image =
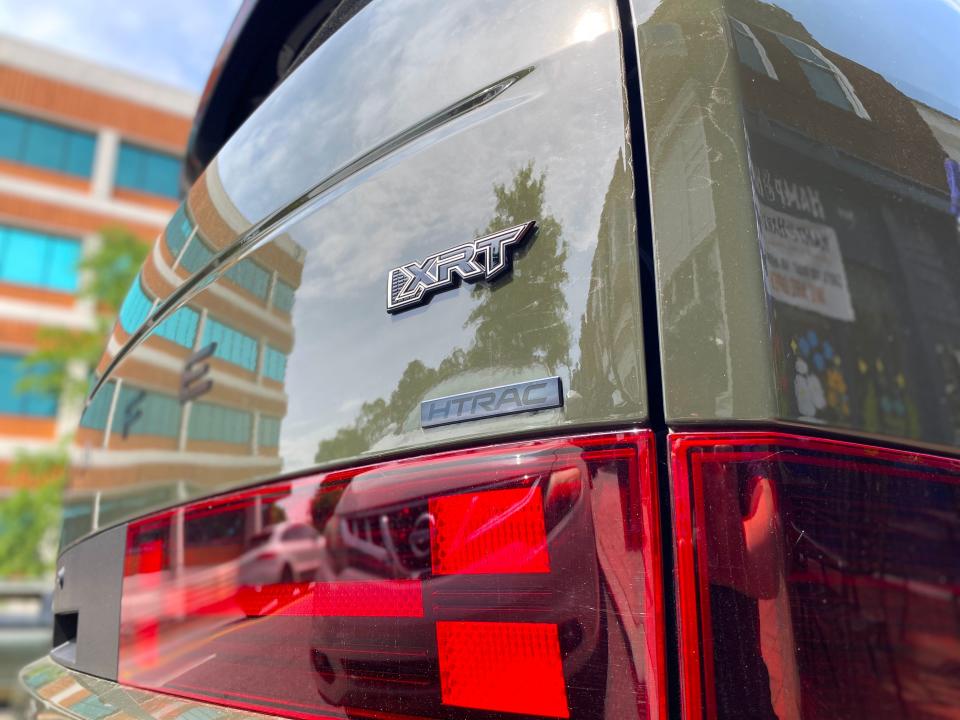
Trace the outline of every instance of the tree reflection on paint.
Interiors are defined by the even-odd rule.
[[[433,369],[419,360],[410,361],[391,396],[363,403],[355,423],[338,429],[333,437],[321,441],[316,454],[317,462],[359,455],[388,434],[399,430],[429,392],[443,382],[469,370],[488,369],[517,369],[536,365],[551,373],[569,364],[570,332],[564,316],[568,308],[562,288],[568,277],[565,267],[567,248],[560,223],[544,209],[546,178],[544,172],[536,176],[531,162],[515,174],[510,184],[496,184],[493,189],[496,200],[494,215],[480,235],[532,220],[537,222],[536,233],[526,248],[515,256],[513,273],[493,283],[475,286],[471,295],[479,301],[466,320],[465,327],[475,329],[474,342],[466,349],[456,348]]]

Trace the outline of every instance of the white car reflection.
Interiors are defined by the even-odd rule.
[[[238,584],[248,586],[260,586],[278,583],[288,583],[309,581],[315,579],[323,554],[325,539],[309,524],[297,522],[287,522],[274,525],[250,539],[250,549],[238,559]]]

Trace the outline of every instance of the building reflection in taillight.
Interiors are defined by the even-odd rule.
[[[960,710],[960,461],[857,444],[797,436],[749,433],[683,433],[671,437],[684,718],[860,718],[959,717]]]
[[[139,687],[288,716],[479,718],[517,717],[660,718],[664,715],[662,595],[652,436],[641,432],[536,441],[442,454],[307,477],[220,497],[139,520],[129,525],[122,607],[120,680]],[[270,531],[271,581],[246,582],[252,558],[265,551],[249,541]]]

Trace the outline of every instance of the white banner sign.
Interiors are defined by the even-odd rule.
[[[770,296],[782,302],[832,318],[847,321],[855,319],[841,253],[836,232],[829,226],[799,218],[760,205],[760,224],[766,289]]]

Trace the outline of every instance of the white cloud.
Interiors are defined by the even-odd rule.
[[[94,4],[86,0],[0,0],[0,26],[4,33],[59,49],[98,62],[150,77],[161,82],[200,92],[223,38],[240,4],[240,0],[165,0],[161,3],[142,0],[99,0]]]

